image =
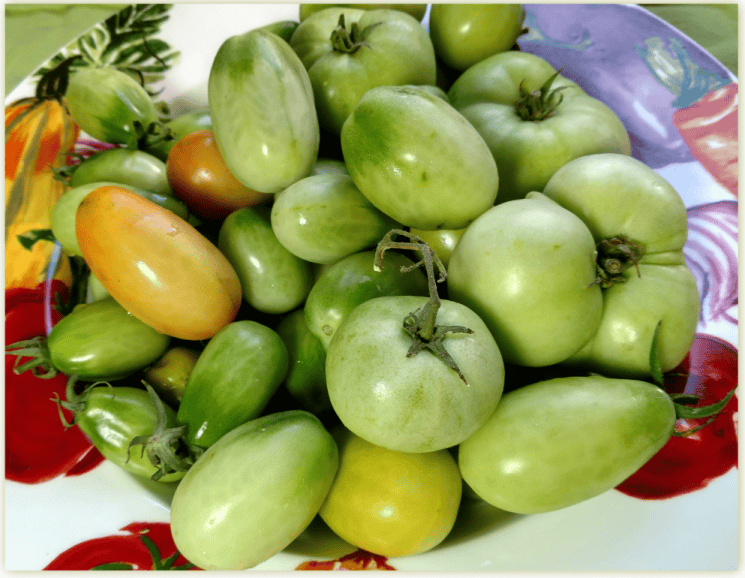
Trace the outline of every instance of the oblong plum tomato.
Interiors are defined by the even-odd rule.
[[[125,386],[111,387],[103,384],[94,387],[84,394],[79,408],[75,413],[75,422],[105,458],[131,473],[144,478],[152,478],[159,468],[153,465],[147,455],[142,453],[141,448],[136,446],[130,449],[129,444],[136,437],[152,435],[158,425],[159,413],[158,407],[147,391],[137,388]],[[161,482],[173,482],[182,479],[185,474],[182,470],[163,475],[157,480]],[[171,407],[163,406],[167,428],[175,427],[175,412]]]
[[[172,501],[170,523],[175,544],[185,557],[205,570],[241,570],[255,566],[273,556],[292,542],[313,520],[325,499],[338,468],[338,451],[334,440],[317,417],[305,411],[294,410],[269,414],[236,427],[217,441],[197,460],[178,485]]]
[[[636,471],[665,445],[673,431],[676,415],[672,401],[662,389],[646,382],[594,376],[558,378],[525,386],[504,395],[496,410],[482,427],[459,446],[459,467],[464,480],[484,500],[500,509],[520,513],[537,513],[551,511],[578,503],[612,489]]]
[[[162,333],[187,340],[199,340],[211,337],[235,318],[242,300],[241,286],[236,272],[219,250],[188,223],[174,214],[124,188],[108,186],[91,191],[81,202],[76,212],[76,234],[82,255],[93,273],[110,294],[133,315]]]
[[[144,151],[125,148],[114,148],[97,152],[77,165],[70,181],[70,186],[75,187],[96,182],[113,182],[146,190],[165,195],[174,195],[168,180],[165,162]]]
[[[71,115],[80,128],[94,138],[106,143],[116,144],[133,143],[150,124],[158,121],[158,114],[156,106],[147,91],[131,76],[113,67],[84,67],[78,69],[71,75],[65,96]]]
[[[166,161],[167,175],[175,196],[185,202],[193,214],[204,220],[216,220],[224,218],[236,209],[253,205],[267,201],[272,195],[260,193],[242,184],[230,171],[225,163],[219,150],[212,130],[207,129],[190,133],[178,141],[171,150]]]
[[[51,364],[66,375],[77,375],[80,379],[110,381],[121,379],[142,370],[158,359],[168,348],[171,338],[153,329],[132,315],[112,298],[106,298],[95,302],[77,307],[52,329],[47,342]]]

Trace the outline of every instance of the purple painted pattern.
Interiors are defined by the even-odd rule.
[[[687,264],[695,276],[701,298],[702,309],[699,327],[705,329],[708,322],[725,321],[737,325],[737,319],[733,314],[733,309],[738,305],[738,204],[734,201],[722,201],[722,202],[694,207],[688,210],[689,237],[684,249]]]

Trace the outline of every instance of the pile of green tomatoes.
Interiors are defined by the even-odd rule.
[[[617,114],[540,58],[516,49],[525,14],[520,4],[434,4],[426,30],[420,23],[426,5],[301,5],[299,22],[277,22],[224,40],[208,72],[209,108],[167,119],[137,79],[113,68],[75,68],[70,77],[65,102],[83,132],[114,147],[89,156],[67,173],[69,187],[52,212],[53,235],[69,257],[85,262],[88,297],[55,326],[48,338],[12,350],[38,353],[34,371],[70,375],[67,396],[59,405],[108,458],[134,474],[178,484],[171,506],[171,531],[183,556],[203,569],[246,569],[282,551],[319,515],[333,532],[358,548],[389,557],[414,555],[437,546],[452,530],[461,501],[476,498],[509,512],[538,513],[566,507],[606,492],[640,469],[676,432],[676,420],[698,410],[690,400],[673,399],[659,385],[662,375],[680,364],[692,344],[699,316],[699,293],[682,251],[687,237],[686,208],[672,185],[631,155],[630,139]]]

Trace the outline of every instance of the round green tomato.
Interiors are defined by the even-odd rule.
[[[144,372],[144,378],[160,396],[164,401],[173,407],[178,407],[189,376],[197,362],[200,353],[187,347],[173,347]]]
[[[286,345],[289,358],[288,371],[283,384],[289,395],[308,411],[316,415],[331,410],[331,406],[326,385],[325,372],[326,351],[321,342],[309,329],[305,319],[305,309],[297,309],[283,318],[277,326],[276,330]]]
[[[427,298],[414,296],[376,297],[364,302],[349,314],[336,332],[327,351],[326,372],[328,391],[334,411],[347,428],[370,443],[392,450],[410,452],[432,452],[458,444],[480,427],[497,406],[504,385],[504,366],[499,350],[490,332],[478,316],[463,305],[444,299],[437,314],[437,325],[468,327],[473,333],[452,333],[445,336],[442,343],[465,377],[467,385],[456,372],[427,350],[408,357],[412,341],[402,326],[405,318],[428,302]]]
[[[447,284],[450,298],[466,305],[480,315],[491,331],[506,361],[519,365],[544,366],[561,362],[578,351],[592,338],[599,326],[602,312],[602,298],[600,286],[592,283],[596,278],[595,243],[589,230],[577,216],[539,193],[529,193],[525,199],[500,204],[490,209],[468,227],[456,246],[449,262]]]
[[[146,152],[156,157],[162,161],[166,162],[169,152],[177,142],[187,135],[198,131],[212,129],[212,124],[209,109],[201,109],[199,110],[191,111],[178,116],[165,124],[165,127],[170,130],[170,133],[173,138],[159,143],[148,148]]]
[[[82,381],[112,381],[123,378],[145,368],[162,356],[170,344],[170,337],[156,331],[132,315],[110,297],[78,307],[56,324],[47,338],[51,364],[65,375],[77,375]]]
[[[150,461],[147,455],[143,455],[140,446],[129,447],[130,441],[139,436],[149,436],[154,433],[158,422],[158,409],[148,392],[142,389],[120,386],[99,385],[94,387],[85,394],[82,410],[76,411],[75,423],[91,441],[104,457],[129,472],[141,477],[150,478],[156,473],[157,469]],[[166,428],[175,428],[175,413],[172,408],[163,405],[166,417]],[[159,477],[159,482],[170,482],[179,480],[184,477],[184,472],[175,472]]]
[[[319,513],[324,522],[340,537],[359,548],[388,557],[408,556],[426,551],[436,546],[447,536],[454,525],[460,502],[462,486],[460,473],[455,461],[447,450],[425,453],[404,453],[381,448],[362,439],[342,427],[332,432],[339,449],[339,469],[326,499]]]
[[[459,446],[459,468],[464,479],[482,499],[503,510],[525,514],[551,511],[581,502],[613,488],[639,469],[669,440],[676,420],[673,403],[662,389],[646,382],[591,376],[559,378],[526,386],[504,395],[495,412],[483,426]]]
[[[275,234],[282,245],[289,251],[300,258],[313,263],[328,264],[333,263],[344,257],[374,245],[390,230],[399,227],[398,223],[376,208],[358,189],[349,175],[326,173],[308,177],[295,183],[277,195],[271,209],[271,223]]]
[[[165,163],[152,155],[142,151],[124,148],[115,148],[98,152],[83,161],[76,167],[70,182],[71,188],[95,182],[113,182],[150,191],[163,195],[174,196],[169,182]]]
[[[245,423],[226,434],[197,460],[178,485],[171,506],[171,530],[177,549],[190,561],[205,570],[241,570],[253,567],[271,557],[289,545],[313,520],[325,499],[338,468],[338,451],[334,440],[314,415],[303,411],[288,411],[268,415]]]
[[[229,169],[241,183],[253,190],[264,193],[277,193],[298,180],[308,176],[318,155],[320,136],[311,83],[305,67],[287,42],[273,33],[258,29],[227,39],[220,47],[213,62],[208,81],[208,96],[213,129],[220,153]]]
[[[660,323],[657,350],[663,372],[671,370],[681,362],[693,343],[700,313],[700,299],[695,279],[687,267],[683,250],[688,233],[686,208],[679,194],[664,178],[638,160],[622,155],[603,154],[581,157],[562,167],[546,185],[545,194],[582,219],[594,237],[602,261],[619,243],[627,245],[637,252],[635,267],[633,260],[625,261],[620,281],[603,289],[604,300],[602,321],[596,334],[586,347],[568,362],[611,376],[645,378],[650,376],[649,354],[652,348],[656,327]]]
[[[158,121],[158,113],[153,101],[145,89],[131,76],[114,68],[106,67],[101,68],[85,67],[77,70],[71,75],[65,97],[71,116],[78,126],[92,137],[105,143],[122,144],[136,142],[138,129],[147,129],[150,124]]]
[[[332,7],[345,7],[363,10],[368,10],[385,9],[398,10],[406,13],[421,21],[425,15],[427,6],[426,4],[358,4],[300,4],[299,13],[299,18],[301,22],[316,12]]]
[[[253,308],[264,313],[281,314],[293,310],[304,302],[311,288],[312,274],[310,263],[299,258],[286,249],[279,241],[272,229],[270,207],[247,207],[232,212],[223,223],[220,229],[218,240],[218,247],[234,267],[240,280],[244,298]]]
[[[187,438],[189,444],[207,448],[232,429],[259,416],[284,379],[288,369],[288,353],[283,341],[275,331],[257,322],[246,320],[231,322],[210,339],[190,374],[183,393],[177,416],[179,425],[188,425]]]
[[[408,87],[378,87],[366,92],[345,124],[341,134],[341,143],[347,169],[357,187],[378,209],[404,225],[425,230],[464,228],[495,203],[499,181],[495,162],[484,140],[467,120],[445,101],[420,88]]]
[[[323,273],[312,287],[305,304],[305,317],[309,329],[321,342],[326,351],[336,331],[347,316],[360,304],[373,298],[386,296],[407,295],[428,296],[428,287],[426,277],[420,269],[402,273],[402,268],[414,266],[414,262],[404,255],[393,252],[386,252],[383,270],[379,271],[374,270],[375,251],[364,251],[344,258],[332,265],[327,271]]]
[[[364,93],[373,87],[413,84],[436,84],[436,64],[434,47],[426,31],[414,17],[397,10],[359,10],[351,8],[329,8],[313,14],[303,21],[293,35],[290,44],[300,57],[308,71],[312,86],[320,126],[334,134],[339,134],[344,123]]]
[[[124,188],[169,210],[183,219],[187,219],[189,215],[188,209],[183,202],[171,196],[159,194],[143,189],[113,182],[93,182],[84,185],[80,185],[65,192],[55,204],[51,212],[51,222],[53,234],[68,254],[73,255],[81,255],[81,251],[76,237],[75,220],[76,211],[83,199],[92,191],[103,186],[116,186]]]
[[[494,54],[510,50],[522,32],[525,13],[521,4],[441,4],[437,3],[432,5],[430,16],[430,35],[438,57],[448,66],[458,71],[462,71]]]
[[[575,83],[558,75],[551,84],[550,90],[559,90],[548,100],[556,104],[555,108],[535,103],[541,99],[533,93],[539,93],[546,81],[557,72],[549,63],[537,56],[519,51],[508,51],[491,56],[468,69],[457,79],[448,92],[451,104],[473,125],[486,142],[496,162],[499,173],[499,187],[498,202],[523,198],[530,191],[542,191],[552,175],[565,164],[578,157],[599,153],[617,153],[631,156],[630,140],[623,124],[614,112],[600,101],[589,96]]]

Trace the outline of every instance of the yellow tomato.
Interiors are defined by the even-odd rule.
[[[242,300],[241,286],[236,272],[219,250],[188,223],[173,213],[124,188],[113,186],[104,186],[89,193],[80,204],[76,213],[76,234],[82,255],[92,272],[113,298],[137,318],[164,334],[187,340],[208,339],[235,318]]]
[[[438,545],[449,533],[454,525],[461,497],[462,487],[461,477],[455,460],[447,450],[428,453],[404,453],[378,447],[360,438],[344,428],[340,428],[332,432],[339,449],[339,469],[326,500],[319,513],[321,517],[338,536],[359,548],[388,557],[406,556],[426,551]]]

